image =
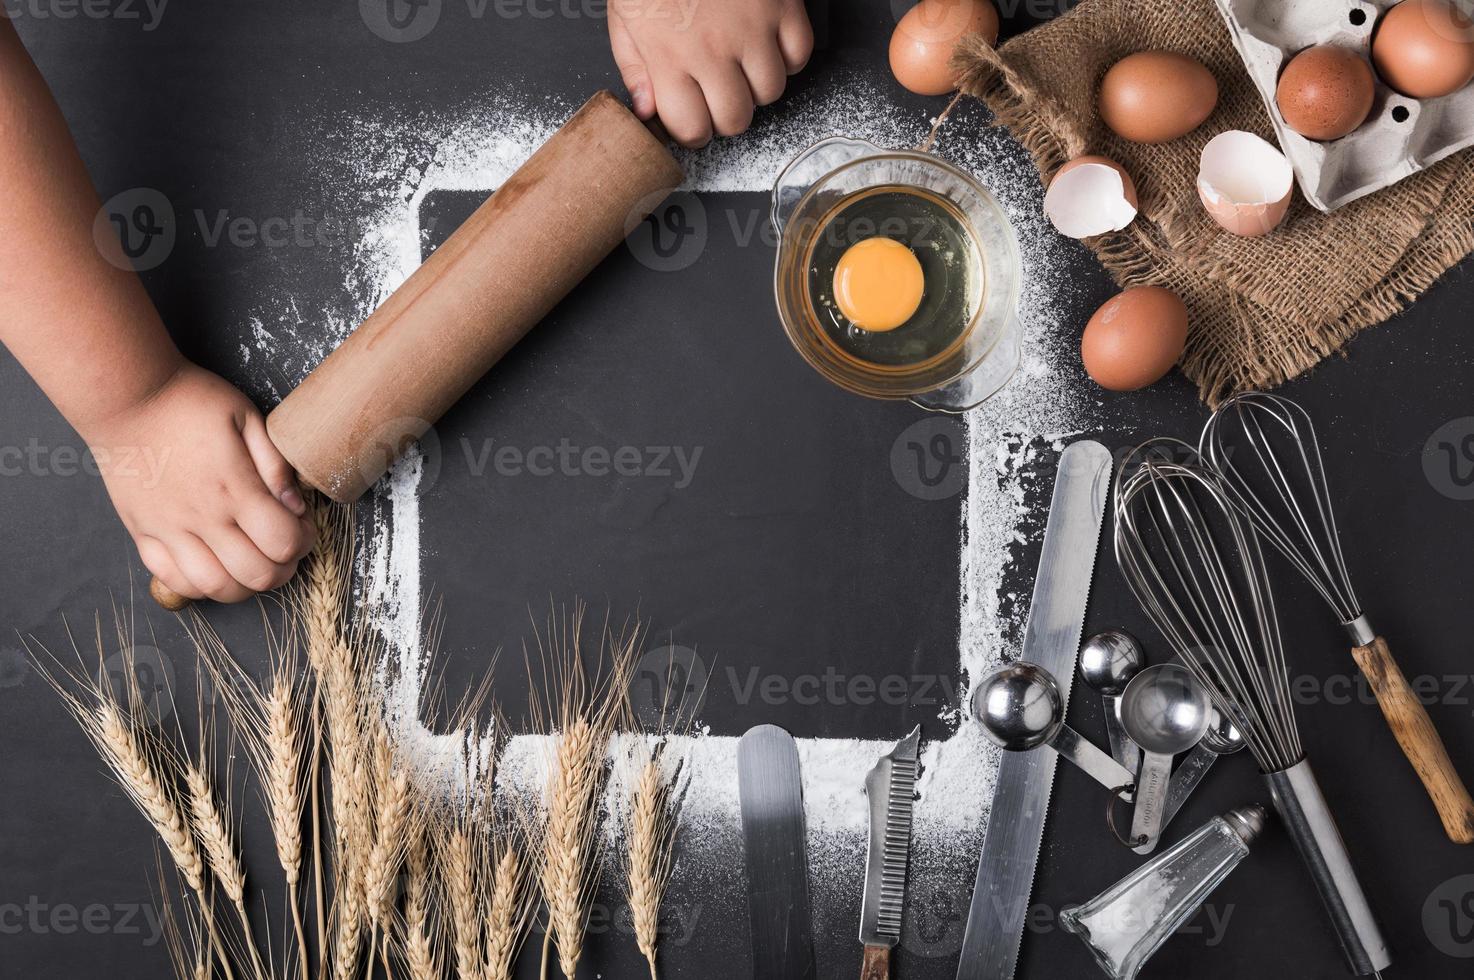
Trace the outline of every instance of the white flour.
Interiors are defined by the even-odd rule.
[[[1021,312],[1028,336],[1019,374],[1000,394],[967,416],[969,481],[961,531],[959,669],[972,682],[1009,652],[1028,598],[1004,591],[1016,546],[1042,530],[1034,465],[1084,426],[1085,399],[1069,390],[1078,363],[1073,325],[1060,322],[1061,299],[1074,288],[1066,271],[1071,244],[1059,238],[1042,218],[1038,175],[1023,150],[1002,131],[985,127],[981,108],[964,105],[943,131],[937,152],[977,176],[1008,211],[1020,241],[1025,276]],[[496,188],[576,107],[483,102],[441,127],[431,156],[423,140],[367,122],[355,125],[362,171],[382,189],[382,206],[363,239],[347,284],[356,304],[334,320],[328,347],[408,276],[420,262],[419,207],[431,190]],[[417,718],[426,666],[420,639],[420,570],[418,488],[421,461],[412,454],[398,464],[374,497],[374,534],[362,559],[367,605],[389,644],[381,676],[390,685],[396,721],[433,777],[446,786],[460,780],[473,738],[431,734]],[[744,136],[684,157],[692,191],[768,191],[777,172],[800,148],[832,134],[858,136],[885,146],[913,146],[926,136],[930,121],[890,105],[886,83],[853,81],[789,101]],[[974,853],[986,820],[997,759],[973,726],[951,717],[953,732],[927,731],[916,821],[917,854],[943,854],[953,864]],[[861,778],[889,743],[856,740],[807,740],[800,742],[812,865],[837,870],[845,883],[857,877],[867,814]],[[738,822],[735,738],[698,735],[681,746],[689,765],[682,825],[729,838]],[[305,373],[326,350],[296,336],[297,310],[289,309],[275,322],[253,324],[259,359]],[[528,788],[542,780],[544,754],[531,736],[513,739],[499,768],[498,782]],[[615,751],[614,796],[635,778],[633,754]]]

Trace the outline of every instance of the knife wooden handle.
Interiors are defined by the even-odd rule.
[[[1412,764],[1437,810],[1447,835],[1452,841],[1462,844],[1474,843],[1474,803],[1455,768],[1431,719],[1395,661],[1384,638],[1377,636],[1372,643],[1354,648],[1353,655],[1360,669],[1369,682],[1384,715],[1405,755]]]
[[[861,974],[861,980],[889,980],[890,972],[890,946],[865,945]]]

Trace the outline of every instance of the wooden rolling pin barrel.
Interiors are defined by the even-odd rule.
[[[367,319],[267,417],[271,439],[307,485],[344,504],[356,500],[384,474],[392,463],[626,237],[684,178],[680,167],[662,142],[609,92],[599,92],[547,141]],[[163,607],[177,611],[191,602],[155,579],[149,592]]]

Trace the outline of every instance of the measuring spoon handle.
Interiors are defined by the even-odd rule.
[[[1200,744],[1193,748],[1178,766],[1170,780],[1166,803],[1164,807],[1161,827],[1165,829],[1195,789],[1200,784],[1207,772],[1218,758],[1218,754]]]
[[[1105,725],[1112,756],[1124,767],[1134,773],[1139,768],[1141,751],[1125,732],[1121,719],[1120,697],[1116,695],[1104,695],[1103,699],[1105,711]]]
[[[1164,821],[1164,810],[1173,760],[1173,755],[1144,751],[1138,779],[1131,833],[1132,837],[1143,842],[1133,850],[1140,854],[1150,853],[1156,847]]]
[[[1050,744],[1062,756],[1079,767],[1107,789],[1116,790],[1133,785],[1136,777],[1108,754],[1067,726],[1062,726]]]

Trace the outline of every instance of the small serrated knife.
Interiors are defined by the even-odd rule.
[[[860,980],[889,980],[890,952],[900,938],[914,806],[915,785],[918,773],[920,725],[881,757],[865,778],[865,786],[870,812],[869,838],[859,937],[865,949]]]
[[[1058,755],[1050,750],[1002,754],[958,966],[957,980],[1009,980],[1015,973]],[[1067,446],[1061,455],[1029,615],[1019,659],[1039,665],[1056,678],[1062,703],[1066,711],[1077,661],[1096,556],[1110,484],[1113,456],[1103,445],[1083,439]]]

